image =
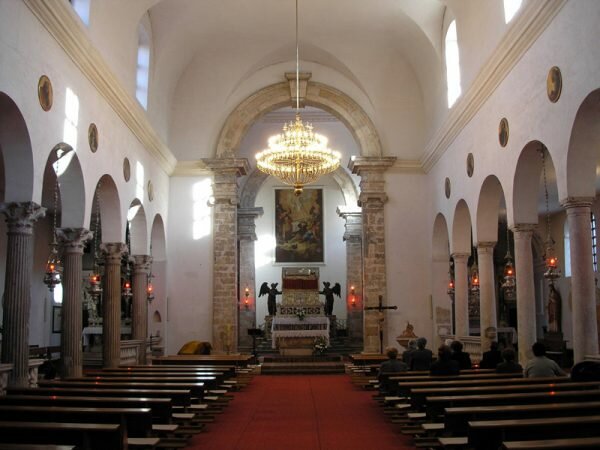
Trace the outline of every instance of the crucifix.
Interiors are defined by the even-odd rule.
[[[364,311],[375,310],[379,312],[378,326],[379,330],[380,348],[380,353],[383,354],[383,328],[384,314],[385,310],[397,310],[398,306],[383,306],[383,296],[379,294],[379,305],[370,307],[364,307]]]

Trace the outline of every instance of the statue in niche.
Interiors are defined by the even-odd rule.
[[[341,298],[341,285],[336,282],[332,289],[330,286],[330,282],[323,282],[324,287],[322,291],[319,292],[319,294],[324,295],[326,300],[325,305],[325,314],[329,316],[333,314],[334,294]]]
[[[268,312],[269,316],[276,316],[276,296],[282,294],[282,292],[277,290],[278,283],[271,283],[270,289],[268,282],[263,282],[260,289],[259,293],[259,297],[266,295],[268,296],[267,306],[268,308]]]
[[[549,332],[557,333],[561,331],[561,316],[562,300],[560,294],[551,282],[549,286],[549,292],[547,308],[548,314],[548,328]]]

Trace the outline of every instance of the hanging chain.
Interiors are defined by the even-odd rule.
[[[56,150],[57,159],[55,163],[55,175],[56,173],[55,183],[54,196],[53,227],[52,234],[53,232],[53,240],[52,244],[56,249],[57,241],[57,224],[58,204],[59,182],[59,164],[62,154],[59,155],[60,149]]]
[[[96,211],[94,227],[94,268],[97,273],[97,267],[98,252],[98,232],[100,224],[100,197],[101,181],[99,181],[96,190]]]
[[[298,27],[298,0],[296,0],[296,25],[295,23],[296,29],[296,107],[297,113],[299,110],[299,54],[299,41],[298,34],[299,36]]]
[[[543,177],[545,200],[546,216],[546,220],[547,242],[549,243],[551,242],[550,231],[550,220],[549,201],[549,197],[547,185],[547,179],[545,161],[545,146],[542,145],[540,150],[542,161]]]

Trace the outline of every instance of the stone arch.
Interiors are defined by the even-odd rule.
[[[129,225],[130,253],[133,255],[145,255],[148,251],[148,239],[146,213],[143,205],[140,200],[136,198],[131,203],[128,212],[127,220]]]
[[[29,133],[24,118],[15,102],[6,94],[0,91],[0,151],[3,161],[5,181],[4,201],[15,202],[31,201],[33,196],[34,172],[33,155]]]
[[[362,156],[383,156],[380,140],[374,125],[364,110],[351,98],[339,90],[321,83],[309,81],[305,101],[306,105],[318,107],[337,117],[348,129],[358,144]],[[241,144],[243,138],[253,123],[260,117],[270,111],[283,107],[289,106],[291,101],[289,83],[282,82],[268,86],[251,95],[239,104],[230,114],[226,120],[218,140],[216,148],[216,157],[226,158],[234,157]]]
[[[600,88],[589,93],[579,107],[575,117],[570,137],[565,170],[565,174],[559,174],[558,178],[566,179],[566,197],[596,197],[596,170],[599,162],[600,134]]]
[[[432,242],[432,254],[433,260],[442,260],[449,261],[450,247],[449,236],[447,222],[445,217],[442,213],[438,213],[434,222]]]
[[[455,209],[452,226],[451,253],[462,253],[471,254],[472,246],[471,229],[472,231],[471,218],[469,208],[465,200],[461,198],[458,202]]]
[[[92,218],[94,218],[96,207],[96,196],[98,193],[100,212],[101,231],[102,243],[123,242],[123,235],[121,225],[121,214],[119,194],[115,183],[113,179],[110,175],[106,174],[99,179],[94,192],[94,202]]]
[[[166,244],[164,224],[161,214],[156,214],[153,221],[151,232],[151,237],[152,255],[154,261],[166,261],[167,257],[166,252]]]
[[[474,229],[474,238],[475,242],[497,242],[498,238],[498,219],[501,202],[504,197],[504,192],[500,182],[495,175],[489,175],[484,181],[481,187],[478,202],[476,216],[476,225]]]

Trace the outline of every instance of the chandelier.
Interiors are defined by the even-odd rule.
[[[293,186],[295,195],[300,195],[305,185],[313,182],[322,176],[332,172],[338,168],[340,164],[341,154],[337,151],[328,148],[328,140],[325,136],[315,133],[310,123],[304,124],[299,113],[299,56],[298,33],[298,0],[296,1],[296,120],[285,123],[281,134],[271,136],[268,140],[268,148],[256,154],[257,168],[263,172],[274,176],[284,183]]]
[[[57,160],[55,166],[56,179],[54,189],[54,205],[52,231],[53,242],[50,245],[50,253],[46,263],[45,273],[43,281],[47,286],[50,292],[53,292],[55,287],[61,283],[62,275],[62,267],[58,252],[58,245],[56,235],[57,223],[59,182],[58,178],[59,174],[59,163],[62,156],[62,150],[58,149],[56,152],[57,156]]]
[[[539,150],[541,155],[542,161],[543,178],[545,199],[546,219],[546,232],[545,253],[544,257],[546,270],[544,274],[544,277],[549,280],[550,284],[553,285],[554,280],[560,278],[561,274],[560,268],[558,266],[558,259],[554,250],[554,241],[551,236],[550,216],[549,205],[549,198],[547,185],[546,166],[546,162],[545,155],[546,149],[543,144]]]

